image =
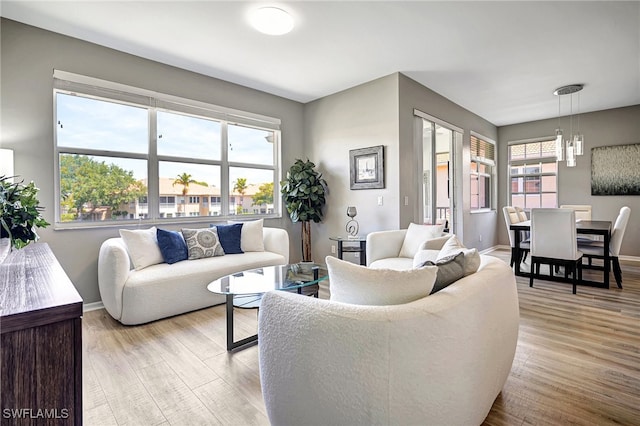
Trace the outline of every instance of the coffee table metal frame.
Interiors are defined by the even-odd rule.
[[[312,273],[312,281],[305,281],[301,280],[293,281],[285,287],[279,288],[271,288],[264,291],[244,293],[238,293],[219,291],[213,289],[216,283],[226,279],[232,279],[243,274],[259,271],[268,268],[284,268],[288,270],[297,263],[288,265],[272,266],[248,270],[233,274],[228,275],[214,281],[207,286],[208,290],[216,293],[225,295],[226,313],[226,325],[227,351],[232,351],[242,349],[258,342],[258,333],[234,342],[234,298],[250,298],[251,300],[243,304],[237,306],[238,308],[249,309],[259,308],[262,295],[266,292],[271,290],[290,291],[295,291],[299,294],[303,294],[303,289],[311,286],[318,285],[320,281],[327,279],[328,275],[319,276],[319,270],[325,267],[317,264],[307,265],[301,265],[300,267],[310,266]],[[318,298],[318,288],[313,292],[304,292],[304,294],[312,295]]]

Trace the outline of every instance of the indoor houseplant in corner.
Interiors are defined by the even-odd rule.
[[[0,176],[0,238],[9,240],[8,246],[19,249],[38,239],[36,228],[44,228],[50,224],[44,220],[41,214],[44,208],[40,206],[37,197],[38,189],[32,181],[26,185],[21,182],[13,183],[10,177],[4,176]]]
[[[311,260],[311,221],[317,223],[321,221],[323,216],[322,209],[326,202],[325,198],[325,194],[327,187],[326,181],[322,178],[322,174],[315,170],[315,164],[307,159],[306,162],[298,158],[288,171],[285,180],[281,181],[281,191],[284,196],[285,206],[290,216],[292,222],[301,222],[302,226],[302,260],[307,262]]]

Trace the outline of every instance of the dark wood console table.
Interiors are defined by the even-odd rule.
[[[23,249],[13,251],[0,265],[0,356],[1,380],[0,415],[2,424],[36,425],[43,424],[60,424],[81,425],[83,420],[82,405],[82,299],[46,243],[33,243]]]

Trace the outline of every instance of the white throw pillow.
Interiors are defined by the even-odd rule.
[[[125,244],[135,270],[139,270],[155,264],[164,263],[164,259],[157,242],[157,230],[155,226],[148,229],[142,230],[128,230],[120,229],[119,233]]]
[[[419,250],[416,254],[413,259],[413,268],[417,268],[423,265],[425,262],[430,261],[436,263],[439,254],[439,250],[426,249],[424,250]]]
[[[241,247],[243,252],[261,252],[265,251],[263,237],[263,218],[258,220],[245,222],[239,221],[228,221],[229,224],[240,223],[242,224],[241,241]]]
[[[437,266],[428,266],[423,268],[400,271],[387,269],[372,269],[335,258],[327,255],[326,262],[329,275],[330,299],[334,301],[359,305],[393,305],[407,303],[425,297],[431,293],[434,285],[437,273]]]
[[[419,225],[414,223],[410,223],[405,236],[402,247],[399,254],[399,257],[404,257],[413,258],[423,243],[428,240],[440,237],[444,229],[444,225]]]
[[[457,254],[461,252],[464,253],[464,272],[465,276],[469,275],[476,272],[479,269],[481,261],[479,253],[476,248],[468,249],[462,244],[454,234],[443,246],[438,255],[437,260]]]

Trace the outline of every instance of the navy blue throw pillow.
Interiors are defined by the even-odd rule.
[[[225,254],[239,254],[243,253],[241,246],[241,241],[242,223],[237,224],[210,226],[216,228],[219,239]]]
[[[183,237],[180,232],[157,229],[157,238],[159,247],[164,260],[166,263],[171,264],[188,259],[188,250]]]

